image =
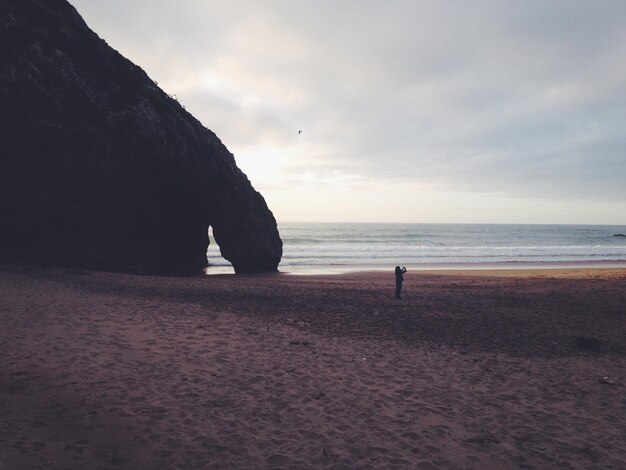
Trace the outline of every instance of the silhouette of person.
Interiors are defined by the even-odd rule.
[[[395,294],[395,298],[400,300],[401,296],[401,292],[403,280],[403,274],[407,272],[406,268],[404,267],[396,266],[395,269],[396,287]]]

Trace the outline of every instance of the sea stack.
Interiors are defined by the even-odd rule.
[[[282,255],[282,245],[274,216],[218,137],[157,86],[141,68],[131,63],[90,30],[75,9],[64,0],[0,0],[0,262],[57,265],[125,272],[167,273],[197,273],[207,264],[208,230],[210,225],[223,256],[231,262],[236,272],[276,271]]]

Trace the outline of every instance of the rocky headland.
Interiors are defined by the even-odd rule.
[[[282,256],[282,244],[273,214],[217,136],[199,122],[137,66],[126,59],[88,28],[76,10],[64,0],[0,0],[0,260],[5,262],[67,266],[125,272],[178,273],[198,272],[207,264],[208,230],[210,225],[223,256],[230,261],[237,272],[275,271]]]

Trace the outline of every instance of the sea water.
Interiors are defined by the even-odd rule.
[[[538,267],[589,266],[626,266],[626,237],[615,235],[626,234],[626,226],[574,225],[421,224],[321,223],[281,223],[278,228],[283,242],[283,256],[278,270],[295,274],[355,271],[377,269],[393,269],[397,264],[412,269],[425,269],[513,267]],[[219,249],[211,235],[211,243],[207,254],[210,266],[206,273],[232,272],[230,264],[220,256]]]

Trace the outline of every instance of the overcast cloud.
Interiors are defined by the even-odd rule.
[[[623,1],[336,1],[268,1],[70,0],[92,28],[111,45],[139,65],[168,92],[176,94],[184,106],[224,141],[259,190],[287,192],[291,185],[351,184],[352,189],[392,183],[446,192],[496,195],[503,198],[544,198],[552,210],[559,210],[553,201],[584,202],[589,214],[594,212],[593,203],[604,204],[605,222],[626,223],[626,5]],[[595,222],[583,212],[569,222]],[[523,217],[513,221],[533,221]]]

